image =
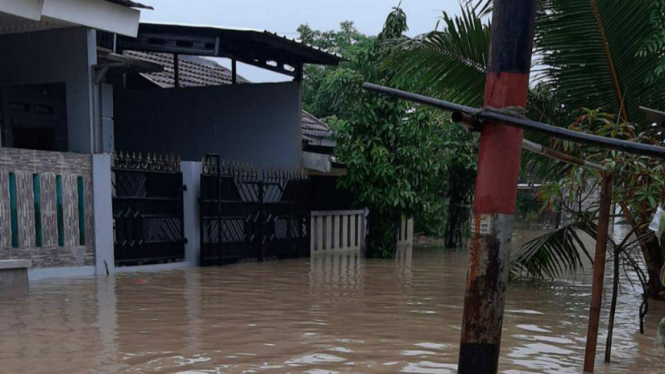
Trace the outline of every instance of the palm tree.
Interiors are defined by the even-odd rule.
[[[655,11],[655,2],[648,0],[617,1],[613,0],[539,0],[539,6],[534,49],[533,89],[530,99],[529,116],[552,125],[568,125],[578,107],[600,108],[634,124],[634,134],[647,130],[650,124],[638,107],[645,106],[658,108],[665,105],[665,79],[657,77],[650,79],[660,63],[657,55],[644,55],[639,53],[643,42],[657,31],[650,18]],[[442,15],[443,28],[400,43],[401,47],[386,62],[398,71],[396,80],[409,80],[421,93],[462,104],[478,107],[482,105],[491,24],[485,16],[491,11],[491,0],[468,0],[459,16]],[[517,251],[516,258],[521,267],[527,269],[539,269],[540,276],[545,265],[547,274],[555,274],[557,270],[572,271],[580,265],[577,249],[586,250],[570,229],[565,228],[557,233],[540,238]],[[657,272],[664,260],[656,237],[651,235],[651,239],[640,241],[647,262],[652,286],[658,286]],[[627,222],[636,229],[636,233],[640,238],[646,234],[642,224],[650,217],[648,213],[623,204],[623,213]],[[549,180],[563,177],[571,168],[562,164],[552,167],[549,159],[548,166],[540,169],[550,171]],[[561,142],[545,139],[551,146],[562,146]],[[533,162],[533,157],[525,157],[525,162]],[[662,136],[654,141],[662,142]]]

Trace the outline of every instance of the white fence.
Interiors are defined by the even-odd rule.
[[[311,254],[326,253],[335,253],[351,251],[360,251],[364,248],[366,231],[366,210],[355,210],[351,211],[314,211],[311,215]]]
[[[413,243],[414,227],[414,223],[413,219],[402,218],[398,228],[397,239],[397,245],[412,245]]]

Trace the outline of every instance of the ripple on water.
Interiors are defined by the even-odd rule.
[[[422,361],[414,363],[409,363],[399,371],[405,373],[430,374],[454,374],[457,370],[457,365],[453,364],[445,364],[427,361]]]
[[[424,342],[420,343],[417,343],[413,345],[416,346],[424,348],[442,350],[449,347],[451,345],[445,344],[436,343],[428,342]]]
[[[399,353],[403,356],[420,356],[433,355],[437,354],[435,352],[418,350],[406,350]]]
[[[0,372],[38,374],[131,373],[226,374],[260,373],[277,374],[331,374],[335,373],[390,374],[396,373],[453,374],[456,370],[467,262],[467,253],[427,248],[403,254],[396,260],[366,260],[347,254],[283,261],[268,265],[232,266],[39,283],[32,285],[30,294],[17,300],[0,299]],[[502,374],[579,374],[582,364],[588,316],[589,283],[555,281],[534,285],[511,283],[507,298],[500,368]],[[598,365],[598,373],[654,374],[665,365],[664,349],[656,347],[654,332],[665,311],[665,305],[652,302],[646,323],[647,335],[639,335],[636,314],[641,295],[628,286],[619,296],[612,365]],[[137,284],[134,279],[145,279],[145,283]]]
[[[517,327],[524,330],[535,332],[543,332],[548,333],[552,331],[548,330],[539,327],[535,325],[519,324],[518,323]]]
[[[286,365],[293,365],[314,364],[337,363],[346,361],[341,357],[328,354],[310,354],[286,361]]]

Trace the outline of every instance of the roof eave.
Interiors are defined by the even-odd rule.
[[[230,57],[229,54],[241,53],[234,49],[242,48],[254,42],[257,51],[287,55],[296,63],[304,64],[337,65],[343,60],[342,56],[330,53],[293,39],[288,38],[266,30],[227,28],[215,26],[141,22],[137,39],[119,38],[119,47],[123,49],[150,52],[175,53],[187,55],[222,57]],[[248,52],[248,57],[252,54]]]

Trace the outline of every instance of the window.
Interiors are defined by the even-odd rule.
[[[39,85],[9,86],[0,88],[1,108],[0,123],[2,127],[2,145],[6,147],[53,151],[67,151],[67,130],[65,84],[45,84]]]

